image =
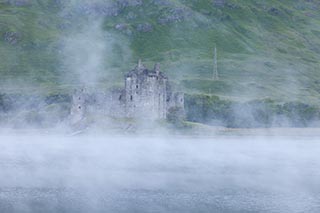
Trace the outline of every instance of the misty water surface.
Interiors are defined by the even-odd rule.
[[[91,136],[81,137],[49,136],[7,136],[1,135],[0,143],[0,212],[26,212],[30,213],[45,212],[151,212],[320,212],[320,143],[317,139],[305,138],[294,139],[274,138],[214,138],[206,139],[168,138]]]

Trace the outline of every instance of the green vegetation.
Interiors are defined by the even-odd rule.
[[[315,106],[299,102],[291,102],[280,104],[270,99],[264,99],[245,102],[240,102],[223,100],[216,96],[202,95],[186,95],[186,102],[187,120],[195,122],[209,124],[207,125],[234,127],[238,128],[267,127],[305,127],[318,126],[320,118],[320,110],[319,106]]]
[[[150,66],[155,62],[161,62],[163,69],[172,80],[174,85],[190,94],[187,98],[188,119],[193,121],[210,122],[217,120],[230,126],[236,126],[243,121],[228,117],[229,112],[247,105],[254,108],[262,107],[259,112],[251,112],[259,117],[254,119],[259,125],[268,126],[275,122],[270,116],[281,115],[293,122],[309,122],[318,116],[317,108],[320,104],[320,5],[319,1],[289,0],[271,0],[267,1],[251,0],[226,0],[223,6],[214,5],[214,0],[191,1],[183,0],[154,1],[144,0],[142,5],[131,6],[112,4],[105,8],[116,7],[117,13],[110,15],[92,14],[80,9],[100,1],[71,1],[37,0],[24,5],[0,3],[0,77],[2,93],[12,89],[16,93],[34,92],[34,88],[49,93],[69,91],[74,85],[63,80],[70,71],[64,64],[61,39],[67,37],[73,38],[76,33],[85,26],[90,26],[95,20],[103,18],[103,31],[108,33],[103,44],[107,45],[108,53],[103,57],[105,69],[104,73],[100,73],[98,85],[108,88],[121,84],[123,74],[127,72],[140,57]],[[220,81],[212,81],[213,57],[213,50],[216,45],[218,50],[218,65]],[[297,115],[304,114],[303,119]],[[161,2],[156,6],[155,2]]]

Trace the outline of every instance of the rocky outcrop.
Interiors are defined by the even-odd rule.
[[[6,32],[3,35],[3,37],[4,41],[12,45],[17,44],[21,38],[22,37],[20,33],[19,32],[15,32],[10,31]]]
[[[131,11],[127,14],[126,19],[129,20],[133,20],[137,18],[137,15]]]
[[[124,23],[118,23],[120,24],[116,24],[115,27],[116,30],[123,31],[128,29],[128,24]]]
[[[27,6],[31,5],[31,0],[8,0],[4,3],[6,3],[10,5],[20,7]]]
[[[226,2],[227,4],[226,0],[213,0],[213,6],[218,7],[222,7],[226,6]]]
[[[280,15],[281,11],[278,9],[273,7],[269,9],[268,12],[270,15],[274,15],[275,16]]]
[[[91,16],[99,16],[114,17],[119,15],[123,9],[127,8],[128,7],[136,7],[144,5],[142,0],[117,0],[112,3],[105,1],[89,3],[81,4],[77,4],[74,10],[74,12],[82,15]]]
[[[153,31],[153,26],[149,23],[141,23],[143,24],[138,24],[136,28],[137,31],[140,32],[149,32]]]
[[[130,36],[131,34],[132,36],[132,32],[129,25],[125,23],[118,23],[120,24],[116,24],[114,27],[115,29],[125,34]]]
[[[88,4],[84,4],[78,5],[75,9],[75,13],[88,16],[118,16],[120,12],[120,8],[115,4],[111,4],[99,3],[86,3]]]
[[[130,7],[134,7],[143,5],[143,1],[141,0],[118,0],[117,3],[118,6],[123,8]]]
[[[163,25],[177,22],[181,22],[185,20],[186,18],[191,17],[192,13],[187,8],[177,7],[175,8],[169,8],[167,12],[158,18],[158,23]]]
[[[238,5],[234,3],[229,2],[231,1],[225,0],[212,0],[212,3],[214,7],[218,8],[222,8],[226,7],[230,9],[235,9],[239,8],[239,5]]]
[[[166,0],[153,0],[152,3],[158,6],[168,6],[172,4],[170,1]]]

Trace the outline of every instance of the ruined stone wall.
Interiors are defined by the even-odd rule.
[[[111,92],[106,93],[104,101],[105,103],[105,114],[116,118],[121,118],[125,117],[125,101],[126,97],[125,90],[121,90],[120,89],[116,90],[112,90]]]
[[[156,75],[134,75],[126,78],[126,116],[134,118],[157,119],[162,119],[166,118],[166,79],[160,77]]]
[[[125,117],[125,91],[119,89],[106,92],[100,91],[91,91],[89,92],[83,89],[79,90],[75,90],[75,91],[72,97],[72,103],[70,115],[70,120],[72,125],[78,125],[83,121],[89,116],[108,116],[117,118],[121,118]]]
[[[70,114],[71,118],[71,124],[76,124],[82,121],[85,117],[86,112],[87,108],[86,103],[87,95],[85,91],[85,89],[78,89],[80,90],[75,90],[75,91],[72,97],[72,105]]]
[[[180,92],[173,92],[167,88],[167,96],[168,94],[167,101],[167,110],[171,108],[177,107],[179,108],[183,108],[184,110],[184,93]]]
[[[174,92],[174,97],[173,99],[175,107],[181,108],[184,109],[184,93],[180,92],[176,92],[175,94]]]
[[[107,92],[95,91],[89,95],[82,89],[74,93],[73,98],[73,103],[71,111],[71,117],[72,123],[77,123],[84,119],[87,113],[100,114],[118,118],[132,118],[152,120],[162,119],[166,119],[169,110],[173,108],[179,108],[184,110],[184,93],[173,93],[166,77],[160,71],[159,65],[156,63],[154,70],[148,70],[139,62],[137,67],[126,75],[125,80],[125,89],[118,89]]]

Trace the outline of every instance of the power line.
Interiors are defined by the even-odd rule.
[[[219,80],[218,68],[217,59],[217,49],[215,45],[214,52],[214,57],[213,61],[214,59],[213,64],[214,62],[213,67],[213,80]]]

